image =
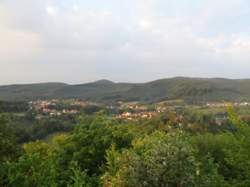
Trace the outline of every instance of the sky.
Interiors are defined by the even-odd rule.
[[[162,78],[179,76],[202,77],[250,78],[250,0],[244,0],[107,0],[0,0],[0,85],[42,82],[64,82],[74,84],[89,82],[101,79],[107,79],[117,82],[144,82]]]

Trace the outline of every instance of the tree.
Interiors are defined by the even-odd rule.
[[[0,116],[0,162],[1,162],[13,159],[17,157],[18,156],[20,151],[19,146],[17,146],[16,139],[14,133],[11,128],[10,129],[7,125],[7,120],[6,116]]]
[[[133,187],[135,186],[140,187],[144,186],[157,187],[162,187],[205,186],[218,186],[221,180],[217,173],[216,167],[211,160],[207,158],[203,161],[196,159],[196,151],[190,144],[186,135],[178,131],[179,132],[166,134],[161,132],[156,132],[151,135],[144,138],[136,140],[133,144],[133,148],[125,150],[121,152],[114,151],[114,146],[107,153],[107,164],[108,162],[107,171],[103,177],[105,186],[124,187]]]
[[[229,121],[233,124],[236,130],[232,132],[226,132],[218,134],[212,134],[208,133],[206,134],[193,137],[194,142],[193,140],[192,144],[197,147],[198,153],[197,157],[203,157],[209,154],[217,165],[219,174],[223,177],[225,181],[225,185],[232,186],[237,186],[241,187],[250,186],[250,164],[249,160],[250,156],[250,149],[249,151],[250,143],[250,130],[248,125],[242,121],[234,111],[232,107],[229,107],[228,110]]]
[[[23,145],[25,152],[22,156],[20,156],[18,160],[13,162],[7,162],[3,164],[5,169],[5,173],[6,175],[4,180],[1,185],[6,186],[22,186],[26,187],[41,186],[55,186],[59,183],[58,178],[58,167],[55,156],[52,149],[45,142],[38,141]]]
[[[120,148],[125,147],[129,145],[132,139],[129,133],[124,129],[120,131],[119,126],[107,117],[99,113],[99,114],[92,116],[83,116],[73,132],[67,139],[62,147],[60,155],[61,155],[60,164],[68,168],[68,164],[72,161],[74,161],[78,163],[81,170],[86,170],[88,174],[93,175],[98,175],[102,172],[100,168],[105,162],[105,154],[106,150],[114,143]],[[124,132],[122,136],[120,132]]]

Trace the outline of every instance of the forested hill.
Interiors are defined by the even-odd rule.
[[[231,101],[238,100],[250,100],[250,79],[233,79],[211,78],[212,79],[204,78],[193,78],[177,77],[175,78],[163,79],[145,83],[116,83],[106,80],[101,80],[96,82],[77,85],[72,85],[61,83],[46,83],[34,84],[20,85],[0,86],[0,100],[24,100],[47,99],[57,98],[61,99],[72,98],[76,98],[93,101],[109,102],[121,100],[122,101],[142,101],[151,102],[169,99],[183,99],[187,101],[200,102],[223,100],[227,100]]]

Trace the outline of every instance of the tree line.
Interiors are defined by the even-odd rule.
[[[72,131],[54,136],[51,140],[36,139],[23,144],[17,143],[18,138],[15,132],[8,124],[8,118],[1,116],[0,121],[0,186],[28,187],[41,186],[56,186],[95,187],[99,186],[110,187],[190,187],[225,187],[230,186],[243,187],[250,186],[250,132],[249,125],[240,119],[230,106],[227,111],[229,128],[211,130],[205,125],[199,130],[192,125],[187,128],[188,124],[202,123],[213,122],[212,118],[191,115],[181,120],[173,112],[160,115],[151,120],[134,122],[118,122],[101,112],[91,115],[80,115]]]

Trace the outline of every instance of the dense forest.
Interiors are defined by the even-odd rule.
[[[72,85],[61,83],[46,83],[34,84],[18,85],[0,86],[0,100],[11,100],[9,101],[19,100],[54,99],[52,98],[63,99],[76,98],[91,101],[104,102],[108,103],[118,101],[130,101],[153,102],[169,99],[183,99],[190,103],[200,103],[210,101],[220,101],[224,100],[229,101],[235,101],[250,100],[250,79],[242,79],[202,78],[174,77],[176,78],[162,79],[145,83],[117,83],[106,80],[102,80],[90,83],[76,85]]]
[[[242,187],[250,186],[250,133],[249,124],[241,119],[236,113],[232,107],[228,107],[226,114],[227,118],[220,125],[216,125],[214,114],[203,114],[191,111],[167,112],[160,114],[149,120],[127,121],[114,120],[103,110],[89,114],[83,113],[76,116],[49,117],[37,120],[30,111],[21,116],[17,116],[10,113],[2,113],[0,119],[0,186],[13,187],[56,186],[95,187],[99,186],[110,187],[141,187],[145,186],[154,187],[221,187],[231,186]]]

